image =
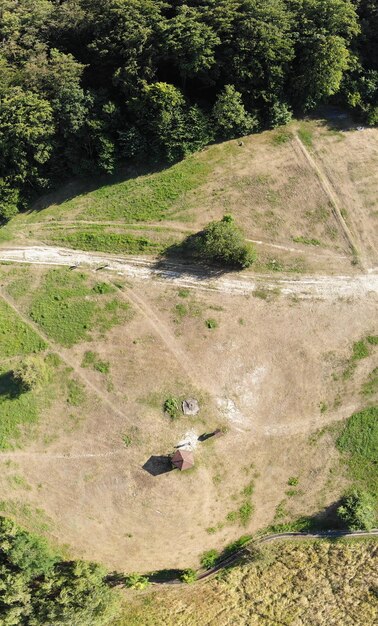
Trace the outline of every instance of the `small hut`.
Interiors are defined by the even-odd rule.
[[[194,466],[194,457],[192,451],[188,450],[176,450],[172,457],[172,465],[177,468],[181,471],[189,469]]]

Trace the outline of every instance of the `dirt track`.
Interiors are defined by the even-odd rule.
[[[291,295],[303,298],[320,298],[329,299],[341,297],[364,297],[369,293],[378,293],[378,268],[369,268],[366,273],[355,276],[340,275],[332,276],[322,275],[279,276],[250,274],[244,273],[242,278],[236,273],[224,275],[214,274],[189,266],[171,262],[158,263],[151,258],[137,257],[123,257],[72,250],[58,247],[40,246],[0,248],[0,261],[43,265],[74,266],[93,269],[102,268],[138,280],[156,280],[162,282],[169,282],[181,287],[196,289],[217,291],[229,294],[250,294],[263,285],[266,289],[279,289],[283,295]]]

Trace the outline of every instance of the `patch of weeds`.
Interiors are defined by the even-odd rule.
[[[115,288],[113,286],[108,283],[104,282],[95,285],[92,289],[93,292],[97,294],[106,294],[113,293],[115,292]]]
[[[178,418],[180,414],[180,406],[179,399],[173,396],[169,396],[164,402],[163,406],[163,410],[165,414],[169,416],[172,420],[174,420]]]
[[[178,292],[178,296],[182,298],[188,298],[190,294],[190,290],[188,289],[180,289]]]
[[[0,449],[9,449],[15,441],[17,441],[21,435],[20,426],[28,426],[36,423],[39,417],[41,398],[37,390],[25,391],[17,380],[13,377],[13,372],[6,369],[0,369]]]
[[[311,131],[309,127],[301,126],[298,130],[298,135],[303,144],[308,147],[312,147],[313,143],[313,134],[312,129]]]
[[[266,265],[267,269],[276,272],[281,272],[285,270],[285,268],[283,264],[279,261],[276,259],[271,259],[269,260],[268,260]]]
[[[245,496],[252,496],[252,495],[254,491],[254,484],[255,483],[251,482],[243,489],[242,494]]]
[[[181,320],[186,316],[188,315],[188,308],[183,304],[181,303],[177,303],[174,308],[174,312],[178,319]]]
[[[209,527],[205,529],[208,534],[215,534],[217,532],[217,528],[215,527]]]
[[[258,288],[253,291],[252,294],[254,297],[262,299],[262,300],[271,301],[280,295],[280,290],[277,286],[277,288]]]
[[[245,320],[243,318],[239,318],[238,321],[239,325],[244,326],[245,324]]]
[[[85,390],[83,385],[79,382],[74,379],[68,380],[67,389],[67,403],[72,406],[80,406],[85,402],[86,398]]]
[[[110,370],[110,366],[109,362],[99,359],[99,355],[95,352],[91,351],[86,351],[83,358],[82,363],[82,367],[91,367],[97,371],[101,373],[108,374]]]
[[[366,337],[366,341],[371,345],[378,345],[378,335],[370,335]]]
[[[240,507],[238,511],[240,521],[243,526],[247,525],[251,518],[254,508],[252,504],[252,503],[245,501]]]
[[[275,131],[272,135],[271,140],[274,145],[282,145],[292,140],[293,136],[291,132],[285,128],[283,128]]]
[[[122,436],[122,440],[125,446],[126,447],[130,447],[132,443],[132,439],[130,435],[126,434],[123,434]]]
[[[211,318],[210,318],[206,320],[205,319],[205,324],[208,329],[215,329],[218,327],[218,323],[215,319]]]
[[[285,492],[286,497],[287,496],[289,497],[293,497],[304,494],[303,493],[303,491],[299,489],[290,489]]]
[[[213,483],[216,485],[221,483],[222,482],[222,478],[221,474],[217,474],[213,476]]]
[[[0,512],[6,516],[17,520],[18,523],[23,525],[32,532],[41,533],[50,531],[51,521],[48,517],[43,509],[39,508],[35,508],[23,502],[15,500],[2,500],[0,503]]]
[[[50,238],[53,242],[60,242],[68,244],[70,248],[90,251],[93,250],[102,252],[132,254],[154,254],[162,252],[167,246],[159,242],[150,240],[144,236],[138,236],[128,233],[99,232],[91,228],[91,230],[68,232],[63,232],[59,231]]]
[[[142,590],[149,586],[150,582],[148,577],[142,575],[137,573],[131,573],[125,577],[125,586],[132,589],[137,590]]]
[[[328,406],[325,402],[321,401],[319,405],[320,411],[322,414],[326,412],[328,410]]]
[[[287,517],[288,513],[286,508],[286,504],[284,500],[277,505],[275,513],[274,520],[283,519],[281,518]]]
[[[290,486],[297,486],[299,483],[299,478],[295,476],[290,476],[287,482],[287,484]]]
[[[306,245],[319,246],[321,245],[321,243],[318,239],[314,238],[309,238],[302,236],[297,236],[292,238],[295,243],[301,243]]]
[[[219,558],[219,553],[217,550],[213,549],[203,553],[200,559],[201,566],[205,568],[206,569],[210,569],[215,566]]]
[[[365,358],[370,355],[369,354],[369,350],[364,340],[359,340],[361,341],[358,341],[353,344],[352,353],[352,357],[351,357],[353,361],[359,360]]]
[[[252,535],[243,535],[238,539],[232,542],[225,547],[222,552],[222,557],[225,557],[236,552],[242,548],[249,543],[252,539]]]
[[[23,489],[28,491],[32,490],[30,485],[25,479],[25,478],[19,475],[15,474],[15,475],[8,476],[7,479],[11,487],[18,489]]]
[[[365,396],[370,396],[375,394],[378,393],[378,367],[372,370],[369,375],[367,380],[362,386],[361,390],[361,394]]]
[[[232,523],[236,522],[238,519],[238,512],[236,511],[230,511],[226,516],[226,521]]]
[[[47,348],[46,343],[29,327],[25,324],[5,302],[0,301],[0,358],[12,357],[18,355],[24,355],[40,351]]]

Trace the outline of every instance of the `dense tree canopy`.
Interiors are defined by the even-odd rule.
[[[4,626],[74,626],[106,626],[117,611],[117,596],[104,581],[105,570],[96,564],[79,561],[63,562],[51,550],[46,541],[19,528],[11,521],[0,517],[0,623]]]
[[[111,173],[120,161],[132,158],[174,161],[218,138],[228,138],[287,122],[293,112],[307,111],[336,94],[340,101],[355,109],[370,123],[378,124],[378,8],[374,0],[101,0],[0,0],[0,215],[8,220],[31,195],[70,176],[94,171]]]

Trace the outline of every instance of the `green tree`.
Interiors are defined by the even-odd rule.
[[[249,134],[257,128],[258,123],[255,117],[248,113],[243,104],[241,94],[237,91],[233,85],[226,85],[222,92],[218,94],[216,102],[213,109],[213,115],[219,135],[226,139]]]
[[[376,520],[374,502],[371,496],[367,493],[363,491],[355,489],[344,497],[341,506],[337,509],[337,513],[340,519],[344,522],[351,531],[360,530],[370,530],[374,527]]]
[[[215,63],[215,49],[220,44],[220,40],[211,27],[203,21],[201,12],[195,8],[185,5],[178,7],[176,15],[170,20],[166,22],[166,31],[164,34],[164,50],[167,54],[169,60],[177,66],[184,86],[187,78],[198,76],[205,76]]]
[[[250,266],[254,261],[256,257],[255,251],[252,245],[246,242],[243,234],[240,228],[236,225],[232,216],[226,215],[219,221],[213,221],[198,235],[190,237],[186,245],[188,251],[201,259],[223,265],[227,267],[246,268]]]
[[[25,358],[13,372],[14,377],[21,385],[26,392],[42,386],[46,383],[48,377],[48,373],[46,364],[42,358],[38,356],[31,355]]]

